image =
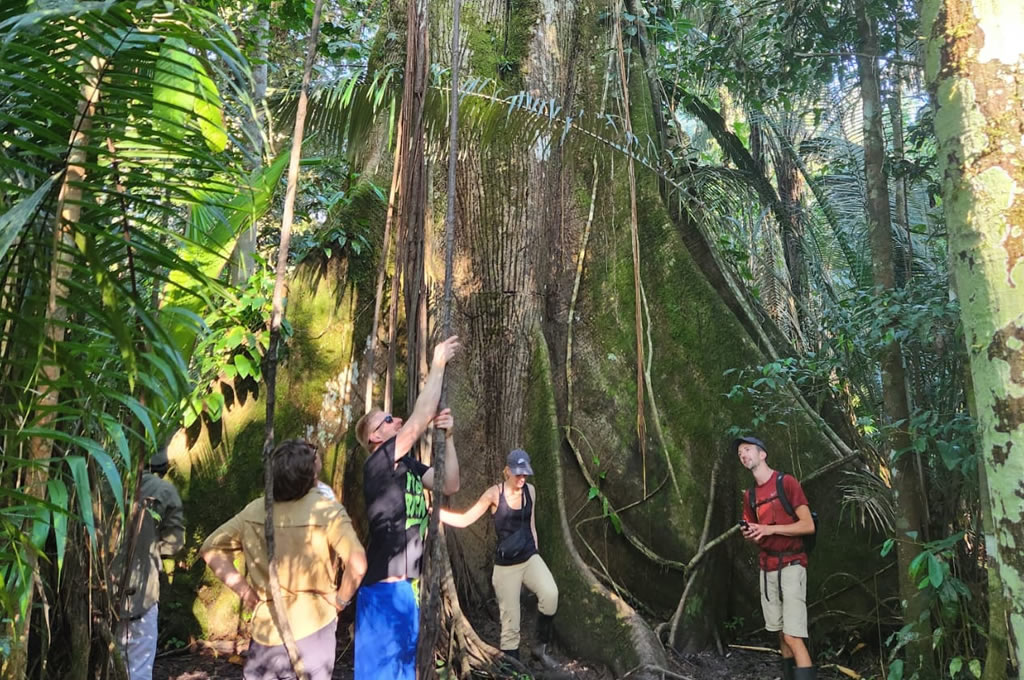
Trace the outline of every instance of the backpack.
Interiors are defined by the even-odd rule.
[[[783,480],[786,473],[779,471],[776,474],[776,486],[777,496],[786,513],[795,520],[799,520],[793,507],[785,493]],[[812,552],[816,544],[816,539],[818,528],[818,515],[812,509],[811,514],[815,530],[814,534],[805,535],[801,537],[804,547],[804,551],[809,554]],[[755,492],[756,486],[751,486],[747,494],[748,504],[754,517],[757,518],[757,505]]]

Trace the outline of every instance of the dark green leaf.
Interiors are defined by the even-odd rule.
[[[67,545],[67,527],[68,495],[66,487],[63,481],[59,479],[51,479],[47,481],[48,498],[52,504],[63,509],[63,512],[53,511],[51,513],[57,556],[58,576],[61,572]]]
[[[928,573],[930,582],[936,589],[942,585],[944,577],[944,573],[942,565],[933,553],[928,553]]]
[[[30,195],[19,202],[0,216],[0,261],[3,261],[8,250],[34,215],[43,199],[49,194],[56,176],[52,176],[44,182]]]
[[[80,456],[68,456],[64,459],[70,469],[74,483],[74,487],[78,502],[81,519],[85,525],[91,542],[95,545],[96,539],[96,532],[92,504],[92,495],[86,459]]]

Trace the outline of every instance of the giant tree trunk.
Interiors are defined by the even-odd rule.
[[[924,35],[928,36],[927,75],[937,108],[936,123],[947,222],[950,235],[950,258],[964,326],[980,430],[980,451],[985,466],[995,538],[994,542],[1018,659],[1024,658],[1024,500],[1021,484],[1024,474],[1024,238],[1024,166],[1020,165],[1024,112],[1024,7],[1016,0],[928,0],[922,13]]]
[[[897,557],[901,598],[904,609],[904,623],[911,626],[911,639],[907,646],[907,666],[910,673],[920,671],[923,677],[932,677],[931,628],[928,611],[909,570],[910,563],[921,551],[925,497],[917,476],[907,425],[909,421],[909,407],[902,354],[899,344],[893,340],[884,348],[881,363],[884,417],[888,427],[887,446],[891,462],[893,495],[896,508]],[[877,291],[883,294],[896,288],[888,183],[884,170],[885,148],[878,68],[879,40],[876,20],[870,16],[866,0],[859,0],[856,9],[861,43],[857,59],[861,85],[864,133],[864,162],[867,192],[867,212],[873,264],[873,280]]]
[[[709,495],[708,482],[715,456],[728,445],[730,425],[751,422],[748,409],[721,400],[733,385],[725,370],[763,361],[749,325],[757,321],[734,296],[699,222],[699,206],[661,192],[657,175],[637,167],[636,218],[643,277],[636,283],[632,253],[631,195],[623,152],[581,143],[560,146],[558,130],[526,145],[512,121],[489,121],[488,136],[463,117],[456,194],[455,330],[467,346],[449,371],[450,403],[456,416],[463,488],[451,504],[463,509],[500,478],[506,451],[520,446],[531,452],[537,475],[539,548],[558,582],[564,611],[555,618],[557,639],[572,655],[607,664],[621,674],[642,665],[663,665],[665,655],[649,624],[668,618],[684,587],[681,566],[697,550]],[[497,80],[503,97],[525,90],[534,102],[545,102],[541,116],[608,112],[621,130],[622,107],[603,105],[604,93],[622,91],[611,22],[620,5],[609,0],[463,1],[463,58],[468,83],[473,77]],[[752,621],[760,617],[752,550],[742,561],[723,548],[709,558],[708,570],[720,576],[689,601],[679,643],[690,648],[706,647],[715,636],[715,626],[735,615]],[[490,523],[480,522],[470,529],[447,532],[454,576],[469,618],[487,615],[494,539]],[[634,36],[625,51],[632,128],[638,140],[659,139],[657,96]],[[826,451],[812,424],[795,421],[765,433],[787,469],[799,474]],[[431,62],[447,65],[452,4],[440,0],[429,4]],[[739,504],[735,468],[724,469],[711,522],[711,536],[730,527]],[[644,316],[646,467],[637,431],[637,357],[635,313],[638,293]],[[443,200],[434,200],[426,209],[425,277],[432,296],[439,290],[434,240],[442,233]],[[830,558],[827,547],[820,548],[812,570],[811,598],[820,575],[854,564],[870,564],[876,552],[866,545]],[[648,605],[650,621],[645,621],[624,599],[625,592]],[[524,611],[524,635],[530,643],[532,612]],[[433,197],[443,197],[441,177],[432,178]],[[472,632],[453,626],[456,640],[472,639]],[[825,521],[835,521],[838,509],[824,506]],[[646,496],[641,482],[645,466],[651,484]],[[588,479],[596,480],[600,497],[591,496]],[[405,6],[393,10],[400,25]],[[427,153],[444,147],[432,139]],[[408,312],[415,324],[418,306]]]
[[[631,245],[631,200],[625,155],[579,144],[560,147],[557,133],[528,146],[514,132],[484,141],[467,125],[460,134],[460,162],[457,183],[456,331],[468,346],[450,372],[451,404],[457,417],[462,489],[451,505],[463,509],[500,476],[505,454],[513,447],[525,447],[535,460],[540,551],[550,563],[568,612],[556,616],[557,637],[576,655],[605,663],[623,672],[646,663],[661,663],[664,655],[649,626],[612,588],[620,587],[648,603],[657,617],[667,619],[684,586],[681,571],[665,570],[662,563],[689,559],[698,547],[714,453],[727,445],[729,424],[748,421],[749,413],[721,402],[732,383],[723,371],[760,360],[755,345],[692,258],[685,241],[700,230],[682,234],[667,209],[655,175],[638,168],[636,186],[638,235],[644,275],[636,286]],[[621,91],[613,32],[618,3],[601,0],[514,2],[479,0],[462,4],[466,77],[496,78],[510,95],[522,89],[561,112],[600,114],[602,93]],[[695,600],[683,628],[689,646],[707,646],[730,606],[742,607],[746,619],[757,609],[755,570],[741,563],[739,579],[751,582],[741,589],[728,578],[719,579]],[[488,592],[493,536],[490,526],[450,532],[457,575],[474,580],[475,592]],[[632,129],[642,143],[660,137],[655,123],[661,102],[653,100],[637,42],[625,49]],[[638,288],[645,319],[644,347],[652,350],[644,416],[651,425],[645,436],[649,498],[644,497],[642,447],[636,430],[637,358],[635,314]],[[809,451],[822,451],[810,429],[797,426],[771,432],[780,453],[789,452],[786,467],[799,473]],[[430,4],[432,62],[447,62],[450,3]],[[712,536],[731,525],[737,499],[723,494]],[[583,473],[598,481],[608,514],[602,518],[602,501],[589,502]],[[575,314],[569,311],[578,260],[583,273]],[[636,542],[627,544],[613,528],[612,513]],[[721,550],[712,569],[727,570],[733,561]],[[582,450],[580,463],[567,447],[566,430],[571,424],[571,442]],[[681,479],[679,493],[666,483],[671,469]],[[569,326],[574,332],[572,362],[567,366]],[[655,546],[655,563],[636,546]],[[592,212],[592,239],[583,238]],[[486,602],[462,602],[467,609],[477,609]],[[613,116],[623,116],[622,108],[607,107]],[[576,385],[570,405],[567,383]],[[440,233],[440,221],[427,228]]]
[[[623,673],[640,665],[664,663],[663,651],[646,624],[622,600],[612,598],[573,554],[570,532],[553,520],[561,514],[557,466],[561,465],[558,422],[554,419],[552,369],[542,327],[563,274],[573,270],[574,250],[564,247],[579,229],[574,216],[567,216],[563,195],[574,181],[576,158],[564,159],[555,142],[543,139],[532,149],[513,137],[483,144],[469,129],[460,142],[461,151],[456,186],[456,239],[460,255],[456,275],[455,332],[467,341],[468,350],[450,370],[451,404],[459,422],[459,451],[480,453],[461,456],[464,490],[452,504],[458,508],[500,478],[505,453],[518,446],[529,447],[537,467],[546,471],[535,479],[544,514],[538,513],[541,552],[550,562],[561,591],[565,612],[555,618],[558,635],[574,654],[600,661]],[[586,68],[574,74],[570,56],[576,48],[579,59],[600,61],[599,84],[603,83],[606,58],[591,45],[579,46],[579,33],[597,29],[593,3],[544,1],[512,4],[509,15],[504,1],[463,2],[466,76],[502,78],[509,94],[525,88],[535,98],[551,100],[568,109],[575,89],[594,90]],[[432,61],[447,62],[451,3],[439,2],[430,5]],[[457,573],[489,574],[491,544],[468,531],[456,533],[454,540],[468,546],[471,561],[482,555],[480,568],[458,569]],[[541,435],[528,431],[531,417],[542,419]],[[515,67],[503,73],[491,70],[499,59]],[[536,389],[549,396],[542,404],[528,398]],[[524,622],[533,619],[533,613],[524,611]]]

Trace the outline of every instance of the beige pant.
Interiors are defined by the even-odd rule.
[[[781,593],[780,591],[780,571],[760,572],[760,584],[762,608],[765,620],[765,629],[772,632],[781,630],[786,634],[794,637],[807,638],[806,579],[806,568],[799,564],[791,564],[781,569]]]
[[[505,650],[519,650],[521,612],[520,599],[521,589],[524,585],[538,597],[538,609],[541,614],[554,615],[557,609],[558,597],[558,590],[550,571],[539,554],[534,554],[524,563],[506,566],[495,565],[492,576],[492,582],[498,601],[501,624],[500,649]]]

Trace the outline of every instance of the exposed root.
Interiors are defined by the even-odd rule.
[[[645,386],[647,393],[649,406],[652,413],[652,420],[656,437],[665,456],[666,465],[677,496],[682,500],[682,495],[671,459],[669,454],[669,450],[660,421],[660,417],[651,380],[651,367],[653,352],[653,344],[651,340],[651,330],[650,312],[644,287],[641,285],[640,289],[645,315],[647,319],[646,330],[646,335],[648,343],[647,361],[644,368],[645,380]]]
[[[621,534],[639,551],[650,560],[659,565],[677,571],[686,572],[687,566],[683,563],[660,556],[640,540],[636,535],[624,522],[620,522]],[[578,463],[580,470],[588,484],[592,487],[597,488],[596,480],[592,477],[583,460],[581,455],[569,436],[567,427],[566,442],[572,451]]]
[[[704,524],[698,548],[698,555],[702,552],[707,542],[714,506],[715,492],[717,484],[717,479],[723,458],[720,454],[716,459],[711,472]],[[682,595],[672,618],[669,636],[669,644],[674,647],[676,646],[679,624],[685,609],[685,604],[690,591],[696,579],[697,573],[695,569],[690,572]]]

